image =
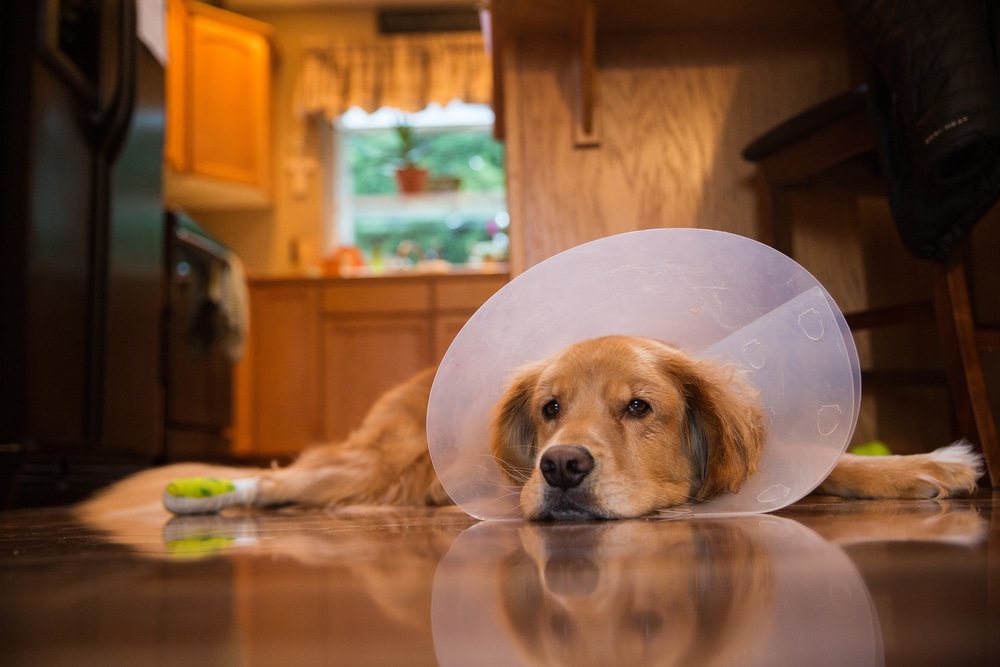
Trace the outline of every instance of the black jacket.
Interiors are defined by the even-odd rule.
[[[1000,13],[1000,0],[839,0],[872,71],[869,86],[875,133],[889,183],[889,198],[893,217],[906,248],[921,258],[947,261],[954,243],[963,238],[1000,198],[1000,77],[997,64],[997,42]]]

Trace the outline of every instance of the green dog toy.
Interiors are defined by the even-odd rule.
[[[165,508],[176,514],[199,514],[216,513],[228,507],[237,506],[253,506],[257,495],[257,480],[253,478],[230,480],[205,477],[193,477],[171,481],[164,490],[163,501]]]
[[[888,446],[883,441],[872,441],[848,449],[850,453],[867,456],[888,456],[893,454]]]

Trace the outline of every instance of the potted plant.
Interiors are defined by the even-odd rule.
[[[422,192],[426,189],[429,173],[427,169],[419,166],[418,162],[425,149],[424,143],[417,136],[413,127],[404,120],[396,125],[396,131],[399,144],[398,162],[395,174],[398,189],[402,193],[417,193]]]

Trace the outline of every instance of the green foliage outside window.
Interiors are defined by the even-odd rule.
[[[451,176],[460,179],[460,190],[466,192],[495,192],[504,190],[503,145],[492,139],[487,130],[459,130],[441,131],[416,129],[415,133],[420,146],[418,165],[430,170],[431,177]],[[360,195],[396,193],[394,170],[399,161],[400,143],[395,129],[386,129],[353,133],[346,135],[347,156],[352,175],[354,194]]]
[[[489,244],[501,230],[493,214],[457,212],[446,219],[420,214],[404,221],[396,217],[359,216],[354,219],[355,242],[373,264],[379,264],[411,246],[418,250],[414,253],[407,253],[409,262],[438,258],[461,265],[482,254],[504,260],[503,253],[491,250]],[[431,179],[458,178],[458,191],[464,193],[496,193],[505,191],[502,144],[492,139],[487,129],[438,130],[415,128],[417,165],[429,170]],[[395,168],[401,161],[401,144],[396,129],[385,129],[354,132],[343,135],[351,172],[354,196],[396,194]]]

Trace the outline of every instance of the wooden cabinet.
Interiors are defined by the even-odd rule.
[[[323,360],[323,433],[326,440],[340,439],[358,425],[369,407],[385,389],[404,380],[434,362],[431,352],[431,330],[428,317],[431,307],[431,285],[425,280],[405,278],[340,280],[323,287],[322,339],[321,348]]]
[[[323,402],[322,406],[324,440],[340,440],[359,424],[375,400],[388,388],[401,382],[432,363],[429,351],[431,332],[426,318],[405,314],[391,320],[363,317],[339,318],[325,318],[323,324]]]
[[[440,361],[458,333],[474,312],[492,296],[508,279],[506,275],[499,279],[493,276],[456,276],[448,280],[439,280],[434,283],[433,301],[434,315],[432,322],[433,330],[433,346],[432,353],[436,363]]]
[[[249,430],[248,434],[238,433],[236,441],[249,448],[253,455],[269,456],[299,450],[305,445],[320,440],[319,401],[318,294],[313,285],[306,282],[286,284],[277,283],[253,284],[251,291],[251,330],[249,346],[245,354],[249,372],[238,374],[238,381],[249,381],[249,390],[242,394],[246,415],[237,415],[237,427]]]
[[[167,69],[167,130],[165,156],[169,168],[165,183],[167,203],[192,208],[258,207],[268,205],[270,198],[270,28],[267,24],[196,2],[168,0],[168,31],[170,59]]]
[[[251,282],[251,336],[244,377],[243,418],[237,417],[238,454],[257,457],[292,456],[309,444],[341,439],[358,426],[372,404],[383,392],[421,370],[439,362],[466,320],[507,281],[507,274],[446,275],[312,280],[260,280]]]

